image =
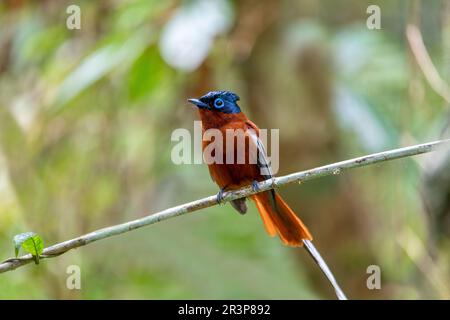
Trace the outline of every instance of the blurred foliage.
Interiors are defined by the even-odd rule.
[[[192,128],[197,113],[185,100],[215,89],[229,89],[239,93],[244,112],[262,128],[280,128],[281,175],[387,148],[438,139],[448,120],[448,105],[430,88],[410,51],[404,32],[408,22],[419,26],[433,62],[443,78],[450,82],[450,6],[448,1],[270,0],[165,1],[151,0],[57,1],[5,0],[0,5],[0,260],[13,255],[12,236],[27,230],[36,230],[49,244],[218,192],[205,165],[174,165],[171,161],[171,132],[176,128]],[[277,239],[267,238],[254,206],[246,216],[237,215],[229,205],[211,208],[97,243],[42,263],[0,275],[0,298],[209,298],[268,299],[335,298],[330,286],[304,251],[283,247]],[[438,243],[431,240],[430,215],[425,215],[421,196],[422,172],[432,155],[382,164],[280,190],[315,233],[315,242],[350,298],[450,298],[450,260],[448,234]],[[82,290],[66,289],[66,268],[78,264],[82,273]],[[366,29],[368,4],[380,5],[382,16],[382,30]],[[366,268],[375,263],[382,271],[382,290],[368,290]],[[68,30],[66,8],[73,3],[81,7],[81,30]]]

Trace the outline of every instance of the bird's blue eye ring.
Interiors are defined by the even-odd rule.
[[[223,108],[224,104],[224,102],[221,98],[217,98],[214,102],[214,106],[219,109],[222,108]]]

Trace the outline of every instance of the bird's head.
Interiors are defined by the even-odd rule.
[[[198,108],[230,114],[235,113],[240,113],[241,111],[237,103],[239,96],[232,92],[228,91],[212,91],[203,96],[198,99],[189,99],[187,100],[198,107]]]

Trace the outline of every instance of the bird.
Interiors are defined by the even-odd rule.
[[[217,194],[217,201],[221,203],[225,192],[235,190],[250,184],[255,192],[259,191],[258,182],[273,178],[269,160],[262,141],[259,136],[260,130],[242,111],[238,103],[240,99],[236,93],[229,91],[212,91],[197,99],[188,99],[188,101],[197,107],[202,125],[202,148],[204,157],[208,165],[209,172],[212,179],[220,188]],[[255,203],[267,233],[272,237],[278,235],[284,245],[296,247],[303,246],[305,240],[309,242],[313,239],[311,233],[302,221],[275,190],[270,190],[257,193],[250,197]],[[232,205],[241,215],[247,212],[246,198],[231,200]],[[222,134],[218,138],[212,139],[205,138],[205,133],[213,129]],[[214,148],[209,156],[206,152],[213,142],[222,148]],[[236,146],[233,151],[223,147],[229,145]],[[244,161],[238,161],[239,154],[244,155]],[[246,144],[238,144],[239,138]],[[227,134],[230,130],[234,135]]]
[[[284,245],[295,247],[304,247],[328,279],[336,292],[338,299],[343,300],[347,299],[328,266],[312,242],[313,238],[308,229],[301,220],[274,189],[267,191],[259,192],[258,182],[273,178],[268,158],[263,143],[260,138],[260,129],[246,117],[237,103],[240,99],[238,95],[230,91],[212,91],[197,99],[187,99],[197,107],[202,124],[202,143],[203,155],[207,163],[212,180],[221,188],[217,194],[217,202],[222,203],[224,192],[237,189],[250,184],[256,193],[250,197],[255,203],[264,225],[267,233],[273,237],[278,235]],[[247,212],[246,198],[231,200],[232,205],[241,215]],[[221,133],[214,136],[214,140],[205,134],[211,130]],[[236,146],[232,151],[224,147],[229,145]],[[211,145],[223,147],[209,149]],[[240,138],[243,144],[236,143]],[[226,135],[230,130],[233,135]],[[238,159],[240,155],[244,155],[242,159]],[[237,149],[243,145],[243,149]]]

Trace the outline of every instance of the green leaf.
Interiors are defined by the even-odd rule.
[[[56,101],[55,108],[60,109],[70,101],[89,88],[96,82],[120,66],[128,69],[131,65],[147,47],[149,42],[153,41],[153,37],[149,37],[148,30],[142,30],[126,40],[120,37],[98,49],[85,58],[62,82],[56,97]]]
[[[32,232],[25,232],[27,233],[22,233],[14,236],[13,241],[15,248],[15,256],[17,257],[19,253],[19,251],[23,243],[24,242],[28,239],[36,235],[36,233]]]
[[[40,263],[39,262],[39,255],[43,252],[44,246],[42,238],[34,232],[27,232],[14,236],[13,240],[15,248],[15,256],[17,257],[19,253],[21,247],[27,252],[33,255],[36,264]]]
[[[41,254],[43,250],[43,242],[40,236],[38,235],[34,235],[22,243],[22,246],[25,250],[33,255],[37,256]]]
[[[156,46],[152,46],[143,52],[143,53],[134,63],[130,70],[128,77],[128,86],[129,96],[132,101],[136,101],[152,93],[154,89],[164,85],[164,78],[170,71],[170,69],[162,59]]]

